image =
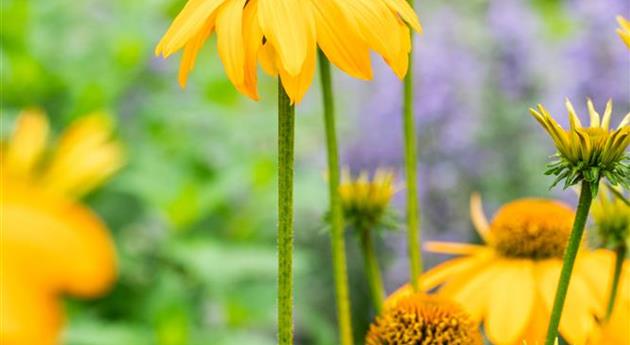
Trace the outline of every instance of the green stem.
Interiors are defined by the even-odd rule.
[[[558,335],[558,329],[565,300],[569,285],[572,272],[581,241],[592,201],[591,186],[589,182],[583,181],[581,187],[580,196],[571,234],[564,254],[562,269],[560,275],[548,328],[545,345],[553,345]]]
[[[331,238],[332,256],[336,296],[340,343],[342,345],[353,345],[353,340],[350,304],[346,260],[343,212],[339,192],[340,174],[336,134],[334,100],[329,62],[324,54],[319,49],[319,63],[322,88],[324,115],[328,162],[329,191],[331,224]]]
[[[605,317],[605,321],[609,320],[612,314],[614,307],[622,269],[626,254],[627,249],[625,245],[623,244],[618,246],[615,251],[616,255],[613,277],[611,288],[609,296],[609,300]]]
[[[378,314],[381,312],[385,296],[385,293],[381,274],[377,259],[375,254],[373,241],[371,232],[368,228],[360,231],[360,238],[361,246],[364,262],[364,269],[367,276],[371,297],[375,308]]]
[[[415,129],[413,113],[413,34],[411,34],[412,49],[409,54],[409,61],[408,70],[404,80],[403,107],[404,155],[405,153],[406,190],[407,206],[408,248],[410,263],[411,284],[416,292],[419,288],[419,278],[423,268],[422,259],[420,249],[420,217],[418,209],[417,164],[417,159]],[[413,0],[409,0],[409,4],[413,6]]]
[[[278,206],[279,218],[277,243],[278,241],[278,345],[293,345],[293,301],[292,278],[293,226],[293,185],[294,163],[294,108],[279,79],[278,84],[278,157],[279,172],[278,187]]]

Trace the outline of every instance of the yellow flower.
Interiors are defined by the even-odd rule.
[[[339,189],[344,215],[350,225],[351,225],[357,230],[369,230],[378,225],[383,225],[382,221],[392,197],[398,191],[394,184],[394,174],[391,170],[378,169],[374,174],[372,180],[369,179],[367,172],[362,172],[357,179],[352,179],[348,170],[342,171],[342,180]]]
[[[483,213],[480,198],[474,195],[471,201],[472,221],[486,244],[476,245],[459,243],[427,242],[427,249],[436,252],[462,256],[438,265],[421,277],[422,289],[429,290],[439,287],[439,294],[459,302],[475,321],[484,321],[485,333],[493,344],[522,344],[523,340],[533,343],[544,339],[562,264],[562,256],[571,230],[574,214],[572,209],[560,202],[543,199],[520,199],[504,205],[489,224]],[[606,288],[599,285],[609,271],[593,257],[597,254],[583,251],[578,256],[559,328],[563,337],[573,344],[583,344],[596,325],[594,315],[602,315],[605,309],[600,299]],[[411,286],[405,285],[390,297],[392,302],[411,292]]]
[[[20,115],[10,141],[3,145],[0,159],[3,169],[1,180],[0,211],[2,218],[0,242],[0,316],[0,343],[7,344],[52,345],[58,343],[58,335],[63,322],[63,315],[58,298],[60,294],[71,294],[82,298],[103,294],[115,279],[116,269],[114,248],[105,225],[88,209],[73,199],[98,185],[121,166],[121,153],[118,145],[110,141],[111,129],[103,114],[88,115],[74,123],[60,139],[56,151],[47,151],[48,122],[44,114],[37,110],[27,110]]]
[[[620,26],[621,27],[617,29],[617,32],[620,37],[628,47],[629,49],[630,47],[630,22],[621,16],[617,16],[617,20]]]
[[[602,245],[611,248],[616,248],[621,245],[625,245],[626,247],[630,247],[630,205],[626,203],[625,192],[621,189],[616,189],[616,195],[605,189],[599,191],[598,196],[594,201],[591,210],[591,215],[594,221],[594,225]]]
[[[408,65],[408,54],[411,46],[408,25],[418,32],[422,29],[415,13],[405,0],[189,0],[172,24],[156,48],[156,54],[167,57],[180,49],[184,50],[180,68],[179,79],[181,86],[185,85],[188,73],[193,69],[197,54],[212,32],[216,30],[218,52],[228,77],[239,91],[254,99],[258,99],[256,83],[258,61],[268,74],[275,76],[279,74],[283,85],[292,102],[299,102],[311,84],[314,72],[317,46],[321,48],[331,62],[350,75],[362,79],[371,79],[370,48],[381,55],[399,77],[405,76]]]
[[[611,318],[608,322],[602,320],[602,325],[587,344],[592,345],[630,345],[630,338],[629,334],[630,326],[630,260],[625,260],[620,280],[616,301]],[[602,280],[602,285],[609,286],[610,279]],[[609,259],[609,270],[613,270],[613,261]],[[607,296],[601,303],[607,303]],[[611,272],[607,272],[609,278]],[[613,254],[609,253],[611,258]]]
[[[480,333],[476,325],[464,311],[456,304],[446,299],[434,296],[429,296],[419,293],[409,295],[402,298],[394,305],[384,310],[382,315],[378,316],[370,328],[366,337],[365,345],[412,345],[416,344],[433,345],[451,344],[456,345],[479,345],[483,344]]]
[[[530,109],[532,114],[551,136],[558,151],[559,160],[550,164],[547,173],[557,176],[554,185],[565,179],[565,188],[584,180],[591,184],[595,197],[600,178],[605,177],[615,186],[619,183],[627,185],[630,177],[630,168],[627,161],[626,149],[630,144],[630,113],[626,115],[615,131],[609,129],[612,111],[612,101],[607,103],[603,116],[598,115],[590,99],[587,103],[591,123],[589,127],[583,127],[571,103],[567,99],[566,106],[569,114],[570,130],[565,130],[556,122],[542,105],[538,105],[538,110]]]

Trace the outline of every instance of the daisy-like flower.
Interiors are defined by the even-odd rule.
[[[620,26],[617,30],[617,32],[620,37],[626,45],[630,48],[630,21],[627,20],[621,16],[617,16],[617,20]]]
[[[347,169],[342,172],[342,181],[339,187],[339,191],[345,218],[354,229],[362,231],[368,229],[372,229],[380,225],[387,225],[384,221],[389,204],[393,196],[397,192],[397,188],[394,183],[394,173],[389,170],[379,169],[374,174],[371,181],[367,172],[363,172],[354,180]]]
[[[180,49],[184,50],[180,68],[179,79],[181,86],[185,85],[188,73],[193,69],[198,52],[210,35],[216,30],[218,52],[228,77],[239,91],[254,99],[258,99],[257,86],[257,63],[261,65],[264,71],[273,76],[279,75],[292,102],[299,102],[309,87],[313,78],[317,47],[321,48],[331,62],[350,75],[362,79],[370,79],[372,75],[369,53],[371,49],[381,55],[399,77],[405,76],[408,65],[408,55],[411,46],[408,25],[418,32],[422,29],[415,13],[405,0],[189,0],[172,24],[156,48],[156,54],[167,57]]]
[[[484,321],[485,333],[493,344],[504,345],[521,344],[524,340],[532,344],[544,339],[562,264],[562,257],[572,226],[575,211],[561,202],[543,199],[520,199],[502,206],[490,224],[483,213],[480,198],[474,195],[471,201],[471,212],[473,224],[486,244],[476,245],[459,243],[429,242],[426,247],[430,251],[461,256],[436,266],[421,277],[422,290],[429,290],[439,287],[439,294],[460,303],[475,321]],[[595,315],[602,315],[604,307],[594,289],[604,294],[607,287],[601,287],[600,274],[592,275],[593,271],[608,273],[596,260],[587,261],[589,253],[583,251],[578,257],[560,324],[561,335],[572,344],[583,344],[596,325]],[[405,285],[390,297],[386,304],[394,303],[398,299],[411,293],[411,285]]]
[[[365,345],[411,345],[415,344],[434,345],[448,344],[453,345],[479,345],[483,344],[479,330],[471,318],[455,303],[443,298],[418,293],[405,296],[398,300],[396,304],[384,310],[382,314],[377,317],[367,333]]]
[[[589,182],[593,192],[593,198],[597,193],[598,185],[601,178],[606,177],[612,185],[622,184],[627,187],[630,180],[630,167],[626,150],[630,143],[630,113],[626,115],[617,128],[613,130],[609,128],[612,114],[612,102],[608,101],[602,117],[595,109],[590,99],[587,103],[591,123],[589,127],[584,128],[571,103],[567,99],[566,104],[569,115],[570,126],[569,130],[563,129],[552,117],[542,105],[538,105],[538,110],[530,109],[531,113],[549,134],[552,138],[558,151],[558,160],[550,164],[546,173],[557,177],[553,185],[563,180],[565,181],[565,188],[583,181]]]
[[[591,215],[594,221],[594,227],[598,236],[600,243],[609,248],[617,248],[622,245],[630,249],[630,204],[627,203],[626,193],[620,188],[616,189],[614,193],[603,187],[599,192],[597,197],[594,201],[591,210]]]
[[[38,110],[26,110],[19,116],[15,130],[8,142],[3,143],[0,160],[3,168],[0,210],[2,217],[0,244],[0,342],[6,344],[54,345],[59,343],[58,335],[63,324],[62,308],[58,299],[61,294],[71,294],[78,297],[96,296],[105,292],[115,279],[116,271],[114,247],[105,225],[88,209],[77,202],[76,198],[100,184],[121,166],[121,151],[118,145],[111,141],[111,125],[103,114],[89,115],[78,120],[62,135],[55,150],[49,152],[47,142],[49,128],[46,116]]]

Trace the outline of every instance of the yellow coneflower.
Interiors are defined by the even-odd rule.
[[[620,184],[627,184],[630,177],[630,168],[625,151],[630,144],[630,113],[626,115],[615,131],[610,129],[610,125],[612,110],[612,102],[608,101],[602,117],[595,109],[590,99],[587,103],[591,123],[589,127],[583,127],[571,103],[567,99],[566,106],[569,114],[570,130],[565,130],[556,122],[542,105],[538,105],[538,110],[530,109],[532,114],[551,136],[558,151],[559,160],[550,164],[547,174],[558,176],[554,184],[564,180],[566,187],[585,181],[591,184],[593,195],[596,195],[598,185],[600,178],[605,177],[614,185]]]
[[[3,144],[0,162],[3,168],[0,210],[2,221],[0,241],[0,310],[0,342],[4,344],[58,344],[58,335],[63,323],[63,314],[58,299],[60,294],[70,294],[80,297],[101,295],[115,279],[116,269],[114,248],[105,225],[87,208],[76,202],[75,198],[94,188],[121,166],[121,151],[117,143],[111,141],[111,126],[103,114],[95,114],[79,119],[62,136],[56,149],[51,154],[47,147],[48,123],[44,114],[37,110],[26,110],[19,116],[16,127],[9,141]]]
[[[377,169],[370,181],[370,179],[367,172],[363,172],[354,180],[347,169],[342,172],[342,180],[339,189],[341,200],[345,218],[349,224],[357,230],[370,229],[380,225],[384,225],[383,218],[386,214],[391,199],[398,190],[394,183],[394,174],[391,170]]]
[[[439,294],[458,302],[477,321],[485,321],[485,333],[493,344],[522,344],[522,341],[535,342],[544,338],[562,265],[562,257],[571,229],[574,213],[572,209],[561,202],[543,199],[520,199],[502,206],[490,224],[483,213],[480,198],[475,195],[471,201],[471,216],[476,229],[484,241],[485,245],[476,245],[459,243],[429,242],[426,247],[430,251],[463,256],[438,265],[421,277],[422,288],[428,290],[440,287]],[[605,271],[599,266],[583,259],[591,255],[585,252],[579,256],[560,324],[561,335],[573,344],[583,344],[596,325],[594,315],[602,315],[604,308],[591,288],[602,283],[592,277],[593,270]],[[391,296],[386,305],[411,292],[411,286],[406,285]]]
[[[369,49],[381,54],[399,77],[404,76],[408,67],[407,56],[411,46],[408,25],[418,32],[422,29],[413,9],[403,0],[189,0],[172,24],[156,48],[156,54],[167,57],[180,49],[184,49],[179,76],[180,84],[185,85],[188,73],[192,70],[198,52],[212,32],[216,30],[218,52],[230,80],[239,91],[254,99],[258,98],[256,83],[256,67],[259,62],[264,71],[273,76],[279,75],[292,102],[299,102],[309,87],[314,74],[317,45],[321,48],[331,62],[350,75],[362,79],[370,79],[372,75],[370,64]]]
[[[479,330],[471,318],[456,304],[444,298],[417,293],[405,296],[399,299],[396,304],[384,310],[382,314],[377,317],[367,333],[365,345],[410,345],[414,344],[435,345],[449,344],[454,345],[479,345],[483,344]]]
[[[617,20],[620,26],[617,30],[617,32],[620,37],[626,45],[630,48],[630,22],[621,16],[617,16]]]

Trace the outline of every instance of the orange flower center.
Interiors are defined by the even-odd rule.
[[[452,302],[433,296],[429,296],[422,294],[413,294],[403,298],[393,307],[385,310],[371,326],[366,337],[365,345],[395,345],[422,344],[426,345],[459,344],[481,345],[482,343],[479,331],[468,315]]]
[[[490,243],[501,255],[508,257],[538,259],[561,258],[564,252],[571,230],[574,217],[574,211],[566,205],[556,201],[540,199],[522,199],[507,204],[499,210],[490,226],[491,239]]]

